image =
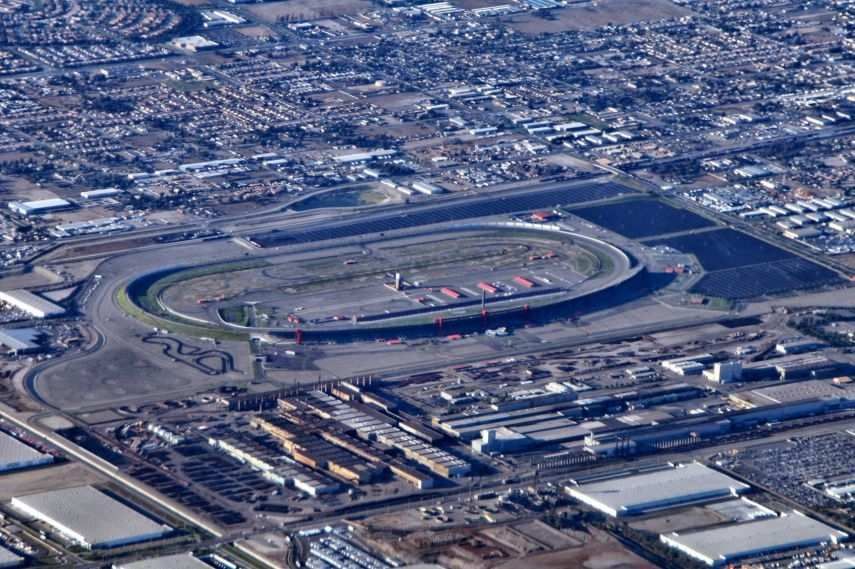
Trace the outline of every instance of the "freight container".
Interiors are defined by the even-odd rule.
[[[482,281],[477,284],[478,288],[490,294],[494,294],[497,292],[497,288],[489,283]]]
[[[447,287],[440,288],[441,293],[450,298],[455,299],[459,299],[461,296],[461,294],[455,290]]]

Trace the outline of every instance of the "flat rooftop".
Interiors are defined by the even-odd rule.
[[[0,567],[13,567],[19,565],[23,563],[25,559],[5,547],[0,546]]]
[[[848,537],[846,533],[837,530],[830,526],[795,511],[781,516],[747,523],[730,525],[712,529],[683,534],[673,533],[660,536],[663,542],[711,566],[716,566],[747,558],[779,551],[813,546],[825,542],[838,542]]]
[[[20,328],[16,329],[8,328],[0,329],[0,345],[6,346],[12,350],[26,350],[33,349],[38,347],[37,340],[43,335],[41,331],[35,328]]]
[[[817,380],[787,383],[734,393],[731,397],[736,400],[752,407],[758,407],[816,399],[827,397],[844,397],[855,398],[855,389],[848,386],[843,387],[835,385],[830,381]]]
[[[160,524],[91,486],[81,486],[12,498],[12,506],[33,516],[54,527],[68,537],[92,546],[107,546],[157,538],[172,530],[168,526]]]
[[[0,301],[6,302],[26,311],[31,312],[35,310],[45,313],[47,315],[57,315],[65,313],[65,309],[60,306],[24,289],[18,289],[14,290],[0,291]]]
[[[208,564],[188,553],[163,556],[134,562],[125,563],[113,566],[117,569],[211,569],[211,565]]]
[[[51,455],[39,451],[20,440],[4,432],[0,431],[0,470],[4,470],[18,466],[22,467],[43,462],[48,462],[53,459]]]
[[[567,492],[577,499],[613,516],[627,515],[701,500],[738,494],[748,490],[750,486],[698,463],[691,463],[671,468],[628,476],[611,478],[594,482],[567,486]]]

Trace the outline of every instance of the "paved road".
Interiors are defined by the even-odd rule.
[[[653,158],[623,165],[623,170],[632,171],[664,166],[687,161],[694,161],[755,151],[781,144],[803,143],[847,136],[855,133],[855,126],[849,125],[845,126],[833,126],[820,129],[785,135],[733,146],[719,147],[677,155],[669,158],[657,159]]]

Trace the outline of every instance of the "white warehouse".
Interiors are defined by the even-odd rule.
[[[576,499],[602,512],[614,517],[634,515],[646,512],[670,508],[692,503],[738,495],[749,490],[750,486],[696,462],[670,468],[622,477],[616,477],[579,484],[572,482],[566,488],[566,492]]]
[[[164,536],[173,530],[168,525],[160,524],[102,492],[90,486],[82,486],[11,498],[11,504],[13,508],[50,526],[66,538],[88,549],[114,547],[156,539]]]
[[[735,561],[785,551],[816,546],[826,543],[830,544],[837,543],[847,538],[847,534],[795,511],[772,518],[683,534],[675,533],[660,535],[660,541],[709,566],[714,567],[735,563]]]
[[[60,306],[26,290],[20,289],[15,290],[0,291],[0,301],[1,301],[36,318],[46,318],[61,315],[65,313],[65,309]]]
[[[49,464],[53,462],[54,458],[52,455],[38,451],[25,443],[10,435],[4,432],[0,431],[0,472],[5,472]]]

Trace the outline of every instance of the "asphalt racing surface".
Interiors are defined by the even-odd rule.
[[[262,247],[309,243],[320,241],[344,238],[448,222],[552,208],[560,206],[611,198],[636,192],[630,188],[612,181],[598,182],[591,181],[581,184],[568,184],[558,187],[512,195],[495,195],[456,200],[430,207],[425,207],[411,213],[407,211],[374,215],[367,219],[356,218],[328,224],[324,228],[310,229],[278,230],[250,235],[249,239]]]

